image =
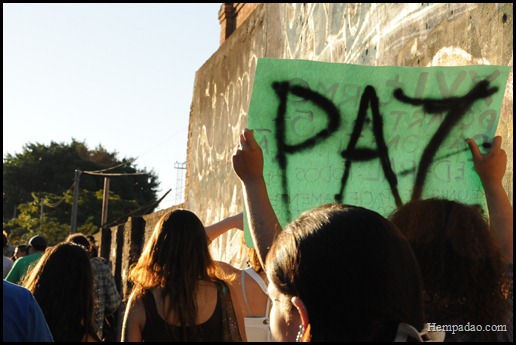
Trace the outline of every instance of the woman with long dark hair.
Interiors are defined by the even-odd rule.
[[[39,304],[44,314],[52,334],[56,342],[93,342],[100,341],[94,330],[93,323],[94,304],[93,285],[93,276],[89,256],[85,249],[78,244],[67,242],[62,242],[46,250],[36,265],[24,279],[22,285],[32,292]]]
[[[241,295],[236,279],[226,274],[212,258],[208,246],[209,240],[202,222],[192,211],[177,209],[166,213],[157,224],[138,261],[131,270],[128,278],[133,285],[123,322],[122,341],[241,341],[245,334],[243,330],[243,316],[240,308],[232,305],[240,305]]]

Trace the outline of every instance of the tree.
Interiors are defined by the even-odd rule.
[[[121,223],[126,221],[127,215],[136,216],[152,212],[156,206],[158,179],[154,172],[138,168],[133,164],[134,158],[117,159],[117,152],[109,153],[100,145],[93,150],[88,149],[85,143],[73,139],[70,144],[52,142],[48,145],[28,143],[24,145],[22,153],[13,155],[8,154],[4,157],[3,168],[3,217],[4,229],[13,232],[16,237],[24,238],[33,233],[41,231],[49,235],[49,239],[62,240],[69,233],[73,198],[73,188],[75,170],[86,171],[97,171],[117,167],[107,172],[121,174],[133,174],[137,173],[146,175],[117,176],[110,179],[109,214],[109,221],[117,220]],[[78,231],[92,233],[100,227],[104,178],[101,176],[82,173],[80,177],[77,223]],[[42,203],[44,212],[41,217],[41,207]],[[55,229],[55,235],[51,229]]]

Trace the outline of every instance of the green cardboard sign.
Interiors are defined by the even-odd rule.
[[[484,152],[494,136],[498,123],[506,83],[510,67],[482,65],[451,67],[422,67],[368,66],[300,60],[258,59],[248,117],[248,127],[255,130],[255,136],[263,151],[265,163],[264,174],[270,199],[282,227],[306,210],[325,203],[339,202],[361,206],[374,210],[387,217],[397,206],[416,198],[442,197],[470,204],[478,204],[486,208],[485,195],[478,176],[474,171],[471,154],[465,141],[468,137],[473,138]],[[253,245],[246,225],[245,236],[248,246]]]

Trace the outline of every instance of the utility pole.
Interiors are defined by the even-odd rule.
[[[109,189],[110,179],[107,177],[105,177],[104,180],[103,201],[102,207],[101,224],[102,229],[107,223],[108,207],[109,193]]]
[[[44,204],[45,198],[43,197],[41,197],[40,200],[40,232],[42,231],[43,222],[44,218]]]
[[[74,187],[73,203],[72,207],[71,228],[71,233],[76,233],[77,229],[77,214],[78,200],[79,186],[80,174],[83,173],[100,176],[104,176],[104,180],[103,201],[101,219],[101,228],[103,228],[107,223],[108,206],[109,192],[109,183],[110,181],[108,176],[127,176],[144,175],[148,175],[145,173],[104,173],[103,171],[112,169],[117,167],[95,171],[81,171],[77,169],[75,170]],[[125,165],[129,163],[124,163],[120,165]]]
[[[74,183],[73,203],[72,205],[71,226],[71,232],[72,234],[77,232],[77,213],[78,203],[79,183],[81,171],[77,169],[75,170]]]

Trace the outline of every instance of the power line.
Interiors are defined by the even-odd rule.
[[[148,204],[141,207],[124,215],[123,215],[110,223],[100,226],[104,228],[104,227],[108,228],[112,226],[118,224],[116,223],[122,219],[123,219],[139,212],[140,211],[152,208],[153,207],[157,207],[165,197],[169,194],[172,189],[169,189],[161,198]]]
[[[148,175],[148,173],[107,173],[88,171],[83,171],[83,173],[91,175],[104,176],[104,177],[123,176],[135,176]]]
[[[111,176],[135,176],[148,175],[148,173],[103,173],[106,171],[112,170],[119,167],[129,165],[127,164],[131,164],[138,158],[135,158],[127,162],[122,163],[112,167],[104,169],[92,171],[82,171],[82,173],[93,175],[108,177]]]
[[[73,183],[70,188],[63,192],[63,196],[60,200],[55,203],[51,204],[45,196],[42,198],[41,199],[41,203],[42,201],[43,205],[51,208],[55,208],[61,204],[66,198],[66,193],[71,190],[74,186],[75,183]]]
[[[131,164],[139,158],[137,157],[133,159],[128,161],[129,162],[124,162],[115,166],[108,168],[99,170],[91,171],[84,171],[84,173],[91,173],[89,174],[100,173],[106,171],[112,170],[119,167],[129,165],[127,164]]]
[[[188,128],[188,126],[183,126],[185,127],[180,128],[175,132],[173,133],[168,137],[164,139],[164,140],[157,144],[140,154],[140,156],[145,155],[159,146],[163,145],[164,143],[173,138],[177,137],[177,134]]]

